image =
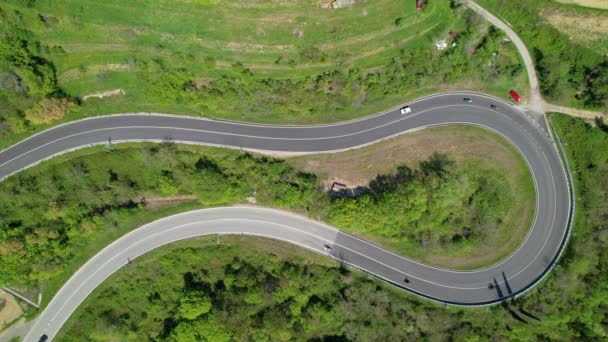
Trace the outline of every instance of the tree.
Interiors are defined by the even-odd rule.
[[[204,314],[208,313],[211,309],[212,305],[210,297],[205,293],[201,291],[190,290],[192,291],[187,291],[180,297],[179,304],[179,312],[180,316],[189,320],[193,320]]]

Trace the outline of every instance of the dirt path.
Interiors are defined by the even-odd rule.
[[[504,31],[515,45],[524,62],[527,72],[529,80],[531,97],[530,101],[524,108],[534,113],[541,114],[545,112],[557,112],[588,119],[593,119],[597,117],[601,117],[608,121],[608,113],[598,112],[568,107],[546,103],[542,98],[540,91],[539,84],[532,58],[527,48],[523,42],[507,23],[493,15],[472,0],[464,0],[464,4],[483,17],[495,26]]]
[[[528,105],[529,109],[536,114],[542,114],[544,111],[544,102],[541,95],[539,84],[532,58],[525,44],[511,28],[509,25],[489,12],[473,1],[469,0],[465,0],[464,4],[487,20],[492,24],[506,33],[509,38],[515,45],[519,53],[523,60],[528,76],[530,87],[530,101]]]
[[[544,110],[547,112],[555,112],[567,114],[572,116],[579,117],[587,119],[595,119],[596,117],[600,117],[604,119],[604,121],[608,121],[608,112],[602,112],[592,111],[574,108],[557,105],[552,104],[544,102]]]

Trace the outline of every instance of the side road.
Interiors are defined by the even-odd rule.
[[[594,119],[598,117],[602,118],[604,121],[608,121],[608,112],[603,113],[601,112],[587,110],[568,107],[551,104],[544,102],[544,110],[547,112],[553,112],[562,113],[577,117],[588,119]]]
[[[464,0],[463,3],[471,9],[483,17],[495,26],[504,31],[515,45],[524,63],[528,76],[530,87],[530,101],[525,107],[534,114],[541,115],[545,112],[557,112],[587,119],[592,119],[600,117],[608,121],[608,113],[605,113],[555,105],[545,102],[542,97],[534,63],[528,49],[524,43],[510,26],[502,20],[498,18],[472,0]]]
[[[491,24],[504,31],[515,45],[523,61],[527,71],[530,87],[530,102],[528,106],[531,111],[537,114],[541,114],[544,113],[543,103],[538,80],[533,60],[525,44],[519,37],[507,24],[473,1],[469,0],[465,0],[464,4],[490,22]]]

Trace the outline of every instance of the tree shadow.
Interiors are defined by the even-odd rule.
[[[446,154],[434,152],[427,160],[420,161],[418,170],[414,170],[405,165],[399,165],[394,173],[388,174],[379,174],[369,182],[367,186],[360,186],[353,188],[348,188],[345,184],[338,182],[334,182],[329,191],[329,195],[333,198],[356,197],[363,195],[367,195],[378,196],[383,193],[396,191],[401,186],[408,183],[417,178],[422,179],[435,176],[443,179],[450,171],[450,168],[454,165],[454,161],[449,160]]]
[[[607,133],[608,133],[608,123],[607,125],[602,117],[596,117],[594,121],[595,121],[596,126],[602,130],[603,131]]]
[[[516,320],[522,323],[526,324],[529,323],[514,311],[511,308],[507,300],[506,300],[501,303],[502,307]],[[493,278],[495,288],[500,299],[505,298],[504,294],[497,281],[496,278]],[[510,286],[508,286],[506,282],[505,284],[510,297],[511,293]],[[504,271],[503,273],[503,278],[504,276]]]
[[[505,273],[501,271],[502,275],[504,284],[507,292],[507,296],[505,296],[496,279],[494,277],[494,286],[498,294],[499,298],[505,298],[503,297],[512,298],[510,301],[506,300],[501,303],[501,306],[516,320],[525,324],[529,324],[525,319],[512,309],[512,306],[516,308],[518,312],[527,317],[536,321],[542,321],[539,317],[531,313],[523,308],[523,304],[515,298],[508,280]]]

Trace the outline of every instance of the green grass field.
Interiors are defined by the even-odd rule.
[[[483,91],[506,98],[509,88],[521,89],[524,95],[527,81],[515,49],[499,32],[492,32],[483,20],[462,8],[452,9],[446,1],[430,1],[423,11],[416,11],[415,5],[398,0],[383,0],[364,2],[342,9],[324,9],[318,1],[298,0],[285,2],[269,1],[163,1],[159,0],[101,1],[60,0],[51,2],[6,0],[0,6],[6,14],[8,22],[31,32],[42,48],[35,50],[53,65],[58,89],[79,103],[49,124],[43,121],[44,115],[6,118],[5,131],[0,126],[0,135],[4,144],[52,124],[100,114],[135,111],[165,112],[273,123],[314,123],[340,121],[374,113],[430,93],[455,89]],[[81,101],[87,94],[123,89],[124,95]],[[446,38],[451,45],[450,32],[454,32],[456,45],[440,52],[433,45],[438,40]],[[27,111],[25,103],[17,101],[16,110]],[[13,114],[0,112],[0,117]]]
[[[202,77],[218,77],[235,63],[241,63],[260,74],[286,79],[318,74],[339,67],[354,65],[364,68],[381,66],[401,49],[428,45],[457,22],[446,5],[429,6],[424,15],[402,1],[381,0],[336,10],[321,8],[319,1],[300,0],[283,2],[269,1],[148,1],[144,0],[126,1],[111,0],[103,1],[60,0],[49,3],[37,2],[31,10],[23,8],[20,1],[14,1],[18,8],[32,16],[39,13],[49,19],[33,20],[36,35],[48,46],[61,46],[65,52],[51,53],[61,83],[70,93],[81,95],[106,88],[125,87],[130,90],[128,82],[134,82],[134,70],[130,69],[139,58],[161,58],[172,64],[171,59],[181,60],[194,75]],[[404,23],[397,27],[394,21],[401,17]],[[314,48],[319,49],[319,56],[309,53]]]
[[[103,2],[89,1],[63,1],[62,6],[55,3],[37,7],[39,11],[57,18],[57,30],[39,30],[40,38],[50,45],[62,45],[68,54],[54,55],[60,77],[66,78],[81,66],[126,63],[131,58],[142,55],[163,57],[166,53],[190,57],[192,71],[207,76],[214,76],[207,61],[212,57],[218,69],[240,62],[253,69],[282,78],[291,78],[315,74],[339,65],[350,64],[354,61],[361,67],[372,67],[382,65],[390,55],[398,52],[399,48],[430,43],[430,39],[448,28],[454,21],[446,6],[433,6],[423,15],[401,1],[382,0],[338,10],[322,9],[317,1],[214,1],[209,3],[178,1],[123,1],[112,0]],[[312,56],[307,59],[300,52],[317,47],[325,56],[323,61]],[[394,22],[399,16],[406,23],[397,27]],[[297,62],[293,67],[286,64],[291,60]],[[79,84],[67,82],[70,86]]]

